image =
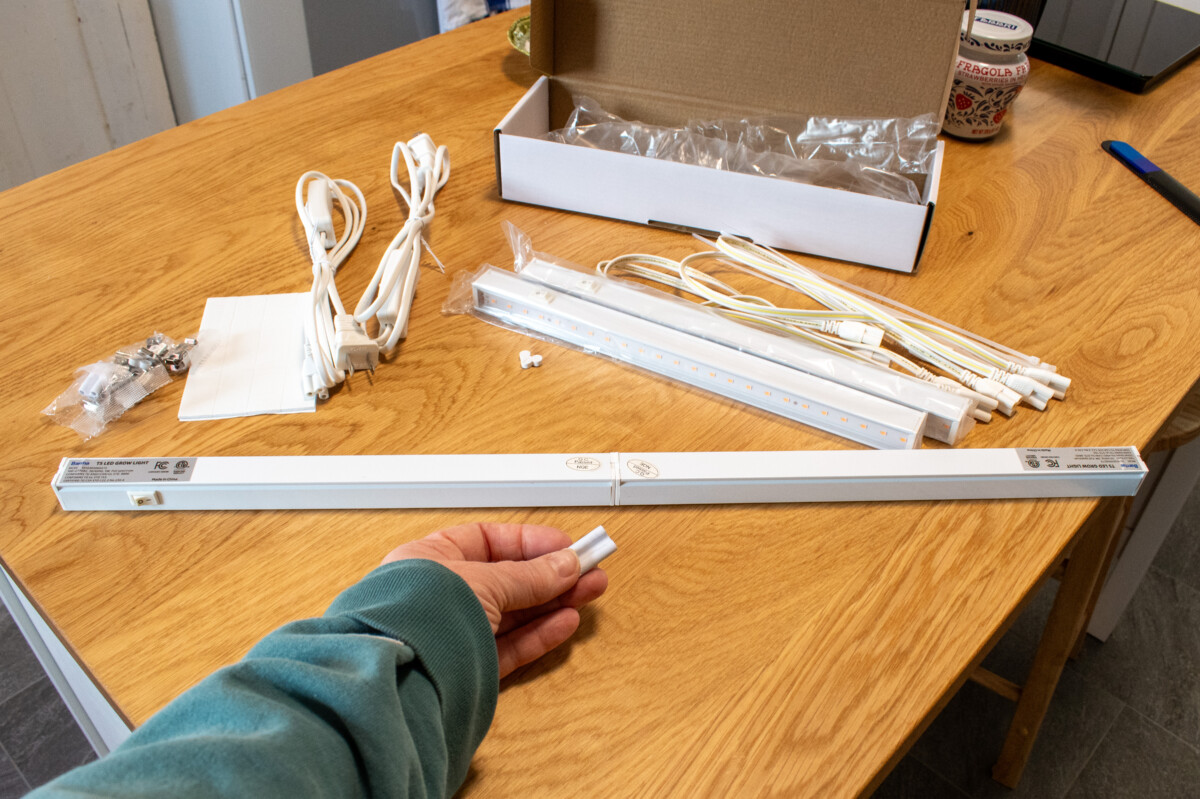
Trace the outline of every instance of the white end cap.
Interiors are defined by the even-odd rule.
[[[599,563],[617,550],[617,546],[607,533],[603,526],[598,526],[569,547],[576,553],[580,562],[580,575],[584,574],[596,567]]]

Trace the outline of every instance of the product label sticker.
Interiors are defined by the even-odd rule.
[[[1142,468],[1135,447],[1096,447],[1094,448],[1020,448],[1016,450],[1019,456],[1024,471],[1053,471],[1076,470],[1094,471],[1111,470],[1138,470]]]
[[[59,485],[86,483],[137,483],[160,482],[185,482],[191,480],[197,458],[125,458],[109,459],[70,459],[58,480]]]
[[[587,456],[573,456],[566,461],[566,465],[570,468],[577,471],[593,471],[599,469],[602,465],[600,461],[594,458]]]
[[[656,466],[649,462],[641,459],[634,458],[626,461],[626,467],[635,474],[644,478],[656,478],[660,475]]]

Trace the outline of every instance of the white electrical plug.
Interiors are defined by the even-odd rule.
[[[337,314],[335,318],[334,359],[338,369],[352,373],[357,370],[374,371],[379,362],[379,348],[375,341],[368,337],[352,316],[348,314]]]

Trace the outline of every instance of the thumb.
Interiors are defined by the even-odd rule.
[[[569,549],[563,549],[526,561],[503,561],[492,564],[490,586],[495,600],[501,612],[530,608],[547,602],[568,590],[579,580],[580,566],[576,553]]]

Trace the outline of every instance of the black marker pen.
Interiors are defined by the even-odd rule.
[[[1101,147],[1112,155],[1173,204],[1193,221],[1200,225],[1200,198],[1128,144],[1124,142],[1108,140],[1101,143]]]

